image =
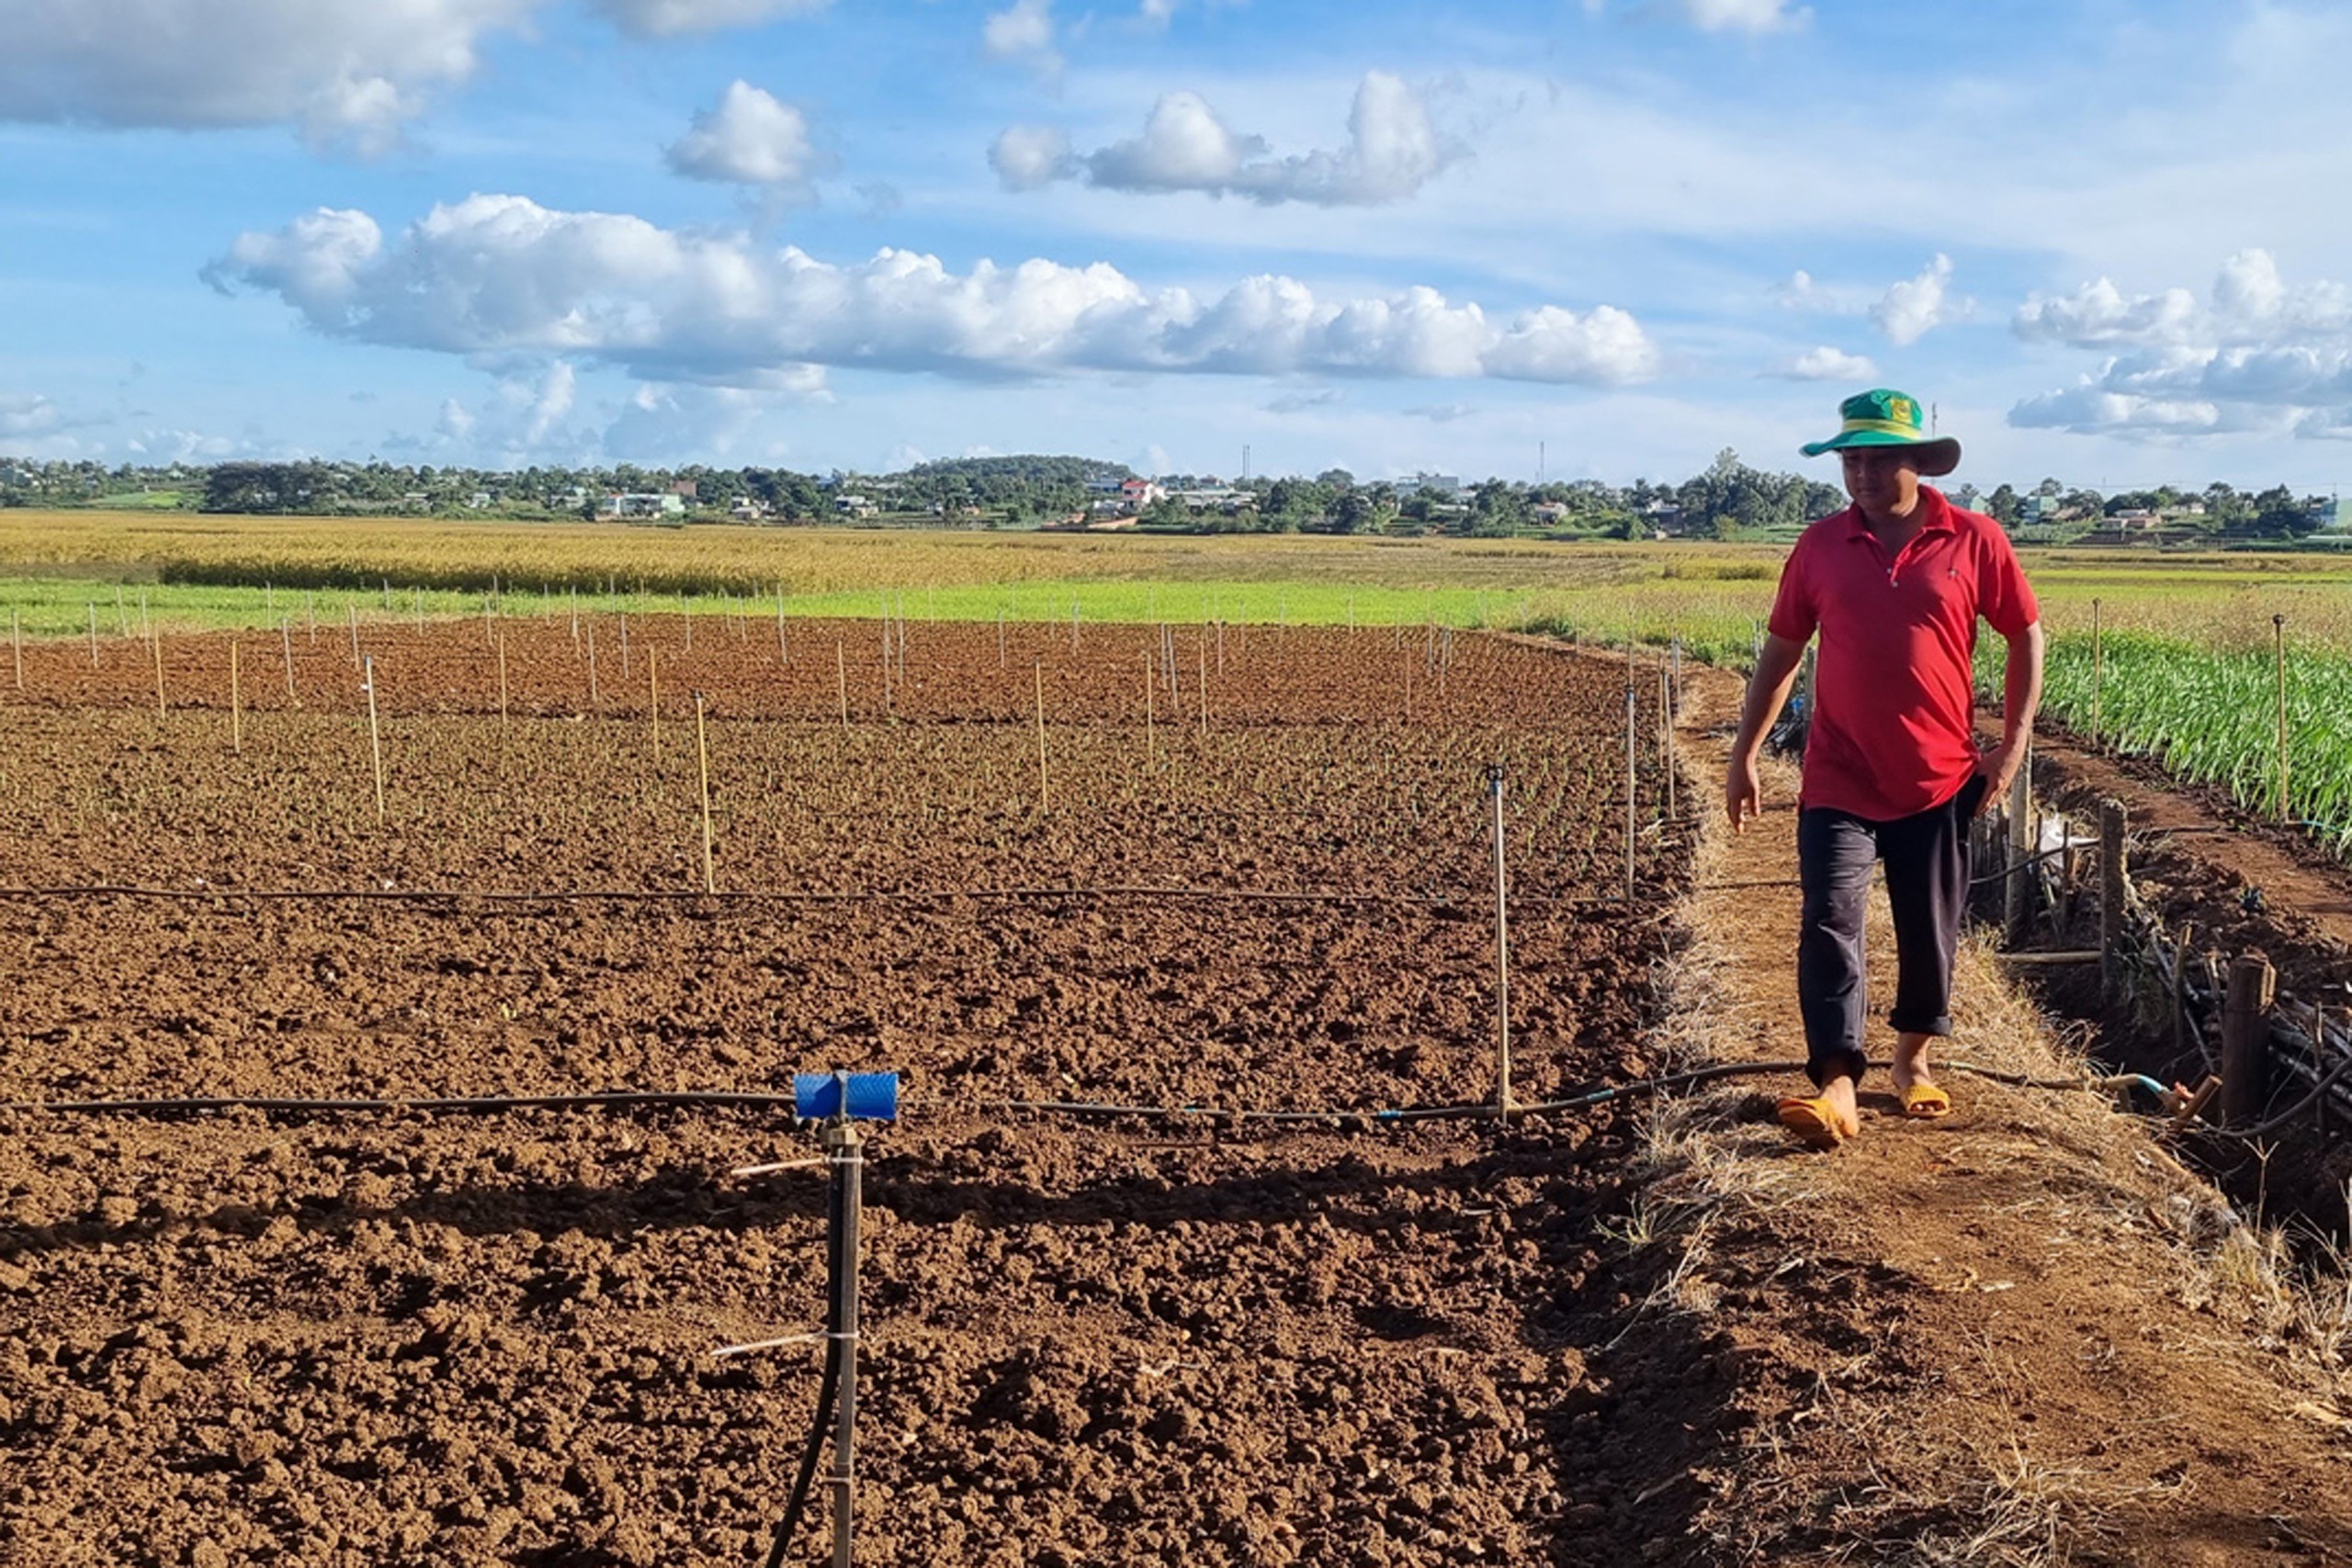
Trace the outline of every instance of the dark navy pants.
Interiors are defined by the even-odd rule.
[[[1894,821],[1876,822],[1834,809],[1808,808],[1798,814],[1798,854],[1803,899],[1798,956],[1798,992],[1808,1047],[1808,1072],[1817,1088],[1840,1073],[1860,1081],[1869,1064],[1863,1045],[1867,987],[1863,940],[1866,897],[1873,863],[1883,861],[1896,948],[1898,986],[1889,1021],[1897,1032],[1950,1034],[1949,1000],[1954,953],[1970,882],[1969,825],[1986,784],[1977,776],[1942,805]]]

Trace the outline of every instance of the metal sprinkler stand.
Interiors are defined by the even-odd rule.
[[[864,1137],[858,1122],[896,1120],[899,1080],[895,1073],[794,1075],[795,1114],[800,1122],[820,1123],[819,1137],[828,1172],[828,1301],[825,1373],[816,1417],[787,1510],[773,1539],[767,1568],[780,1564],[806,1496],[831,1402],[833,1464],[827,1483],[832,1497],[831,1568],[852,1568],[854,1493],[854,1436],[859,1302],[858,1278]]]

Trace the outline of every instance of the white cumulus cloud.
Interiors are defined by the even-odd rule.
[[[1339,149],[1274,158],[1262,136],[1234,131],[1202,96],[1184,90],[1159,97],[1139,135],[1085,154],[1073,153],[1066,135],[1046,127],[1013,127],[1000,136],[989,156],[1007,188],[1034,189],[1060,178],[1080,178],[1101,188],[1155,193],[1184,191],[1239,196],[1268,204],[1295,201],[1329,206],[1381,204],[1410,197],[1451,161],[1455,152],[1442,141],[1420,96],[1396,75],[1375,71],[1367,73],[1357,88],[1350,116],[1348,143]]]
[[[2352,418],[2352,288],[2326,280],[2290,285],[2268,253],[2256,248],[2228,257],[2205,298],[2177,286],[2131,295],[2103,276],[2066,295],[2030,298],[2012,320],[2021,339],[2105,352],[2106,357],[2078,386],[2027,399],[2011,409],[2011,423],[2099,434],[2137,433],[2165,435],[2290,428],[2306,434],[2332,434]]]
[[[1055,127],[1013,126],[1001,133],[989,151],[989,163],[1007,189],[1018,191],[1035,190],[1078,171],[1067,134]]]
[[[0,438],[17,439],[46,434],[59,429],[63,423],[58,408],[48,397],[35,394],[0,394]]]
[[[1948,288],[1954,268],[1949,256],[1939,254],[1918,275],[1893,285],[1869,312],[1872,322],[1895,346],[1907,346],[1957,314],[1957,305],[1948,298]]]
[[[541,0],[36,0],[8,6],[0,52],[0,118],[188,130],[292,122],[311,143],[370,154],[388,150],[436,92],[464,85],[475,74],[483,35],[521,25]]]
[[[1790,6],[1789,0],[1676,0],[1676,8],[1695,26],[1704,30],[1732,30],[1758,33],[1789,29],[1804,26],[1811,17],[1809,8]]]
[[[1385,297],[1325,299],[1299,280],[1267,275],[1244,279],[1213,300],[1181,288],[1148,288],[1104,263],[1074,267],[1041,259],[951,273],[936,257],[888,248],[854,265],[826,264],[795,247],[769,248],[741,233],[665,230],[634,216],[549,209],[519,196],[479,195],[436,208],[390,241],[366,212],[322,209],[275,231],[243,233],[205,272],[216,287],[277,293],[318,331],[342,338],[477,356],[535,355],[619,365],[644,380],[772,388],[820,366],[1004,377],[1085,370],[1498,378],[1602,386],[1638,380],[1657,372],[1657,348],[1634,316],[1606,304],[1580,312],[1548,304],[1503,319],[1422,287]]]
[[[1772,373],[1787,378],[1813,381],[1819,380],[1869,381],[1875,378],[1878,373],[1874,362],[1866,355],[1849,354],[1829,345],[1819,345],[1806,351],[1776,368]]]
[[[697,113],[687,134],[665,151],[666,161],[674,172],[691,178],[775,187],[804,186],[814,173],[817,160],[806,118],[800,109],[739,78],[729,86],[716,107]]]
[[[824,8],[829,0],[592,0],[592,7],[626,31],[642,37],[662,38],[708,32],[724,28],[752,26],[781,17],[807,14]]]
[[[1004,11],[990,14],[983,24],[983,51],[991,59],[1028,64],[1049,74],[1058,73],[1062,62],[1055,46],[1055,29],[1050,0],[1017,0]]]

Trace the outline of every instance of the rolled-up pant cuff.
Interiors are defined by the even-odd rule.
[[[1941,1037],[1953,1033],[1952,1021],[1947,1013],[1929,1016],[1911,1015],[1898,1010],[1889,1013],[1888,1022],[1899,1033],[1913,1033]]]
[[[1827,1082],[1839,1076],[1847,1077],[1859,1085],[1866,1074],[1870,1064],[1865,1054],[1859,1051],[1830,1051],[1812,1053],[1806,1066],[1807,1075],[1816,1089],[1825,1088]]]

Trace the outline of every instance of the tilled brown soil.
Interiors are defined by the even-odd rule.
[[[1654,829],[1635,845],[1645,902],[1623,907],[1623,690],[1617,671],[1478,639],[1228,632],[1222,694],[1212,646],[1190,643],[1189,698],[1210,668],[1210,722],[1143,733],[1142,679],[1157,630],[1092,628],[1062,670],[1042,668],[1059,630],[933,629],[933,690],[838,722],[839,688],[774,702],[774,645],[696,632],[693,681],[711,708],[717,899],[704,899],[693,728],[669,703],[658,761],[646,711],[599,717],[603,689],[572,717],[546,685],[581,673],[567,626],[470,623],[377,649],[389,800],[380,826],[346,655],[302,707],[231,716],[208,690],[143,713],[135,645],[36,649],[24,702],[1,708],[0,884],[50,891],[1,897],[0,1093],[17,1100],[108,1096],[479,1094],[604,1089],[776,1089],[795,1067],[903,1072],[908,1113],[876,1134],[867,1175],[860,1561],[879,1564],[1690,1561],[1688,1469],[1725,1440],[1724,1361],[1653,1333],[1651,1263],[1629,1245],[1628,1126],[1613,1110],[1536,1125],[1054,1119],[1002,1108],[1015,1098],[1362,1111],[1490,1097],[1492,956],[1483,761],[1507,757],[1514,866],[1514,1077],[1522,1100],[1639,1072],[1676,846]],[[35,1563],[716,1563],[758,1560],[816,1400],[815,1346],[714,1360],[717,1347],[817,1327],[823,1314],[821,1176],[729,1177],[732,1166],[810,1152],[785,1121],[747,1111],[84,1118],[18,1109],[0,1115],[0,1560]],[[508,639],[510,721],[475,679],[498,630]],[[164,642],[168,672],[221,666],[220,639]],[[1034,776],[1037,686],[1047,688],[1049,795]],[[1284,893],[1288,900],[1150,896],[1170,888]],[[1642,818],[1663,803],[1644,736]]]

